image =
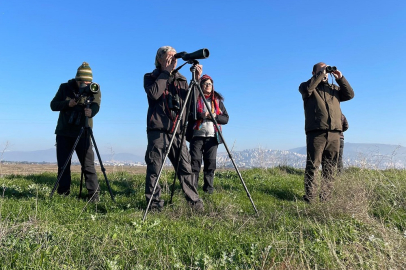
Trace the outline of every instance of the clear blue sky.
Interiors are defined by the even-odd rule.
[[[346,134],[346,142],[398,144],[406,146],[405,102],[406,98],[405,76],[406,56],[406,1],[165,1],[0,1],[0,147],[10,142],[9,150],[36,150],[52,148],[55,143],[54,131],[58,116],[58,112],[52,112],[49,105],[60,84],[74,77],[78,66],[86,60],[93,70],[94,80],[101,85],[102,101],[100,112],[94,119],[94,133],[100,152],[128,152],[143,155],[146,147],[146,123],[147,101],[143,86],[143,74],[153,71],[155,53],[160,46],[170,45],[179,51],[191,52],[203,48],[210,49],[210,58],[201,61],[204,72],[213,77],[215,89],[225,95],[225,104],[230,116],[230,121],[223,131],[229,147],[238,150],[257,147],[284,150],[305,145],[303,102],[297,88],[300,83],[310,78],[313,64],[322,61],[339,68],[355,90],[355,99],[341,104],[350,126]],[[186,67],[180,71],[190,80],[190,69]]]

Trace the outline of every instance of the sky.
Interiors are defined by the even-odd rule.
[[[241,150],[260,147],[266,149],[285,150],[305,146],[303,101],[298,90],[300,83],[310,79],[313,65],[319,61],[338,67],[354,89],[355,98],[340,105],[349,122],[349,128],[345,135],[346,143],[379,143],[406,146],[405,100],[406,30],[406,1],[272,1],[246,0],[234,1],[99,1],[23,1],[0,1],[0,152],[7,145],[7,151],[28,151],[49,149],[55,146],[55,128],[59,114],[50,110],[50,102],[61,84],[75,77],[77,68],[86,60],[93,70],[93,81],[100,84],[102,96],[101,109],[94,119],[94,137],[101,153],[129,153],[144,155],[147,143],[146,128],[147,100],[143,85],[143,76],[154,69],[155,53],[160,46],[169,45],[180,51],[192,52],[205,47],[210,51],[210,57],[199,61],[203,66],[203,72],[214,79],[214,88],[225,97],[224,104],[230,116],[229,123],[223,127],[223,134],[230,149]],[[179,71],[190,81],[189,64]],[[219,151],[226,151],[221,145]]]

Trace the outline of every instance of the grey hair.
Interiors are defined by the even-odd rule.
[[[155,65],[157,69],[161,68],[161,66],[158,60],[169,51],[169,52],[172,51],[176,53],[176,51],[173,47],[169,46],[163,46],[158,49],[155,60]]]

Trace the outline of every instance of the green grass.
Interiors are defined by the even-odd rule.
[[[215,180],[215,191],[213,195],[202,194],[205,206],[204,213],[193,212],[187,204],[177,183],[173,205],[166,205],[161,213],[148,213],[146,222],[142,222],[146,202],[144,198],[144,175],[135,175],[124,172],[107,174],[117,202],[111,201],[103,176],[99,175],[102,190],[100,204],[89,204],[83,199],[78,199],[80,175],[74,173],[71,195],[66,197],[55,194],[51,200],[49,196],[57,175],[48,173],[26,176],[8,176],[0,179],[0,269],[402,269],[406,268],[406,171],[398,170],[379,171],[350,168],[337,180],[333,199],[326,203],[307,204],[302,200],[303,190],[303,172],[286,166],[272,169],[252,169],[241,172],[259,212],[257,216],[236,173],[232,171],[217,172]],[[163,191],[163,197],[167,203],[170,197],[169,183],[173,182],[173,174],[165,171],[160,181]]]

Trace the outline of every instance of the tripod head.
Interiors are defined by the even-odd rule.
[[[172,74],[174,74],[178,72],[181,68],[187,64],[192,64],[192,67],[190,68],[192,72],[192,68],[196,69],[195,68],[195,65],[198,65],[199,63],[200,62],[195,59],[191,59],[189,60],[188,60],[180,66],[174,70],[173,69]]]

